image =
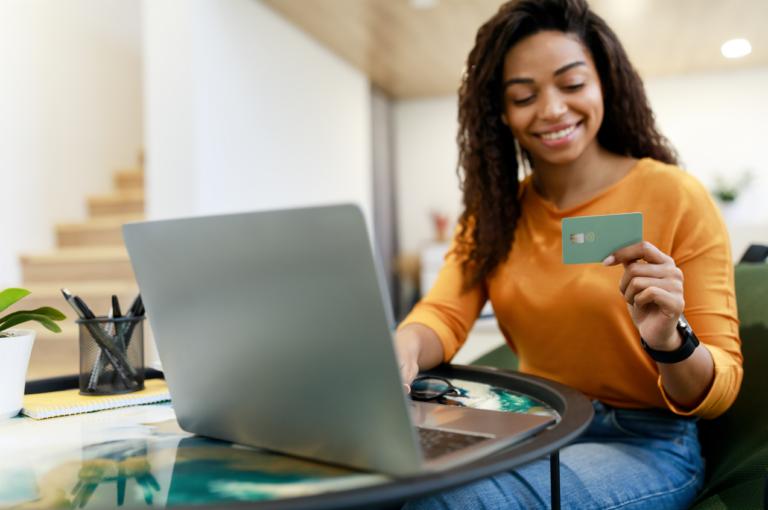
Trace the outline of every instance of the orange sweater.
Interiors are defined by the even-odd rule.
[[[736,398],[743,374],[734,288],[733,268],[728,235],[719,212],[705,188],[695,178],[676,167],[644,158],[619,182],[583,204],[562,211],[542,198],[527,179],[521,184],[521,214],[508,260],[499,265],[492,277],[468,292],[462,292],[461,260],[452,248],[434,286],[401,324],[420,323],[432,328],[441,340],[448,362],[462,345],[487,299],[492,303],[500,329],[520,360],[520,371],[560,381],[610,405],[629,408],[668,408],[678,414],[713,418],[724,412]],[[566,217],[643,212],[644,238],[673,259],[684,275],[685,316],[702,344],[711,352],[715,367],[715,379],[708,393],[697,409],[687,410],[677,407],[664,392],[656,363],[646,354],[618,286],[624,267],[604,267],[599,264],[564,265],[562,261],[561,220]]]

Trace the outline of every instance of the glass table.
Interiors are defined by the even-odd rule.
[[[580,393],[561,384],[533,376],[490,368],[444,365],[426,373],[449,378],[463,395],[455,399],[466,405],[505,412],[549,414],[557,418],[556,424],[536,436],[488,457],[453,469],[399,480],[381,474],[365,473],[193,435],[179,429],[171,403],[147,405],[38,421],[21,416],[0,422],[0,508],[212,507],[224,507],[235,503],[267,509],[296,508],[330,509],[351,508],[397,508],[407,499],[466,484],[549,455],[551,460],[553,508],[559,508],[559,449],[578,438],[592,421],[592,404]],[[75,388],[77,379],[61,378],[28,383],[27,393]]]

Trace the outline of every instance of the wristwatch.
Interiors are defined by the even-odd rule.
[[[687,322],[681,314],[676,327],[683,339],[683,343],[681,347],[674,351],[660,351],[650,348],[641,337],[641,344],[646,351],[653,360],[659,363],[671,364],[680,362],[691,356],[696,348],[700,343]]]

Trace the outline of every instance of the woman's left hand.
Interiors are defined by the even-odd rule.
[[[677,322],[684,309],[683,286],[683,274],[672,258],[664,254],[649,242],[640,242],[616,251],[603,261],[603,266],[624,265],[624,273],[619,284],[619,290],[626,301],[630,315],[642,338],[651,349],[662,351],[674,351],[682,345],[682,339],[676,329]],[[641,259],[647,263],[641,263],[637,259]]]

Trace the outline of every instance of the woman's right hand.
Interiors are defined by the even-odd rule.
[[[410,393],[410,384],[416,377],[420,369],[429,369],[443,362],[443,346],[435,332],[426,326],[419,324],[409,324],[397,333],[395,340],[395,346],[401,377],[405,386],[406,393]]]

